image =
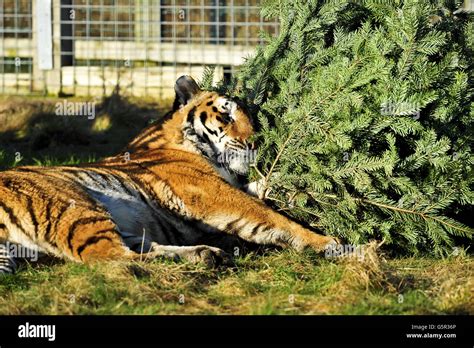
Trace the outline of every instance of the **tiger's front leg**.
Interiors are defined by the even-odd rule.
[[[337,243],[336,239],[329,236],[321,235],[303,227],[271,209],[261,201],[221,181],[205,182],[206,185],[182,185],[181,196],[188,210],[197,218],[206,224],[225,233],[236,235],[247,241],[259,244],[288,247],[301,251],[307,247],[317,251],[323,251],[329,246]]]

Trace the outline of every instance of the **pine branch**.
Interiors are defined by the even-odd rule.
[[[397,212],[406,213],[419,216],[426,220],[432,219],[441,224],[455,230],[458,230],[464,233],[468,236],[473,234],[473,231],[471,229],[467,229],[461,228],[457,226],[446,222],[442,220],[438,217],[429,215],[424,213],[413,210],[393,206],[386,204],[381,203],[366,199],[350,197],[354,200],[361,203],[366,203],[383,208]],[[339,199],[336,195],[328,194],[323,194],[324,196],[335,199]],[[314,192],[310,194],[315,194]]]
[[[273,172],[283,153],[296,131],[297,126],[295,126],[290,132],[287,137],[285,141],[280,148],[276,155],[266,176],[265,177],[265,184],[264,182],[265,187],[265,191],[267,190],[269,181]]]

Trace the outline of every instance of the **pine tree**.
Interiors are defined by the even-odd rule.
[[[473,160],[474,100],[474,15],[459,11],[463,1],[398,0],[332,1],[304,0],[269,0],[262,9],[264,17],[280,19],[280,31],[277,37],[265,37],[267,43],[258,49],[242,68],[236,82],[221,85],[217,88],[233,90],[251,105],[259,124],[259,153],[252,179],[265,178],[269,202],[293,217],[329,234],[334,235],[349,243],[360,244],[372,239],[383,240],[391,250],[407,254],[427,251],[437,255],[452,253],[454,245],[472,242],[473,229],[468,224],[474,198]]]

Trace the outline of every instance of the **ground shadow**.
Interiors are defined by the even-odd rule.
[[[144,128],[152,122],[158,121],[170,109],[170,102],[145,101],[127,98],[121,95],[118,87],[113,94],[102,99],[54,98],[4,97],[0,98],[0,171],[16,165],[40,164],[44,165],[75,164],[83,162],[89,162],[118,153]],[[79,108],[81,104],[86,102],[93,108],[93,114],[84,115],[73,111],[87,110]],[[70,112],[66,109],[71,105]]]

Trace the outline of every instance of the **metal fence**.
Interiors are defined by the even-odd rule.
[[[31,79],[33,67],[32,53],[34,49],[32,38],[32,6],[31,1],[10,1],[0,0],[0,92],[9,91],[14,91],[11,87],[16,86],[18,90],[22,89],[31,90]]]
[[[183,73],[200,77],[205,65],[215,65],[216,79],[232,73],[262,40],[259,33],[264,32],[274,35],[278,30],[278,23],[266,21],[260,14],[260,0],[28,0],[0,0],[0,93],[26,94],[35,93],[69,95],[108,95],[118,84],[122,90],[131,95],[165,98],[172,95],[174,80]]]

